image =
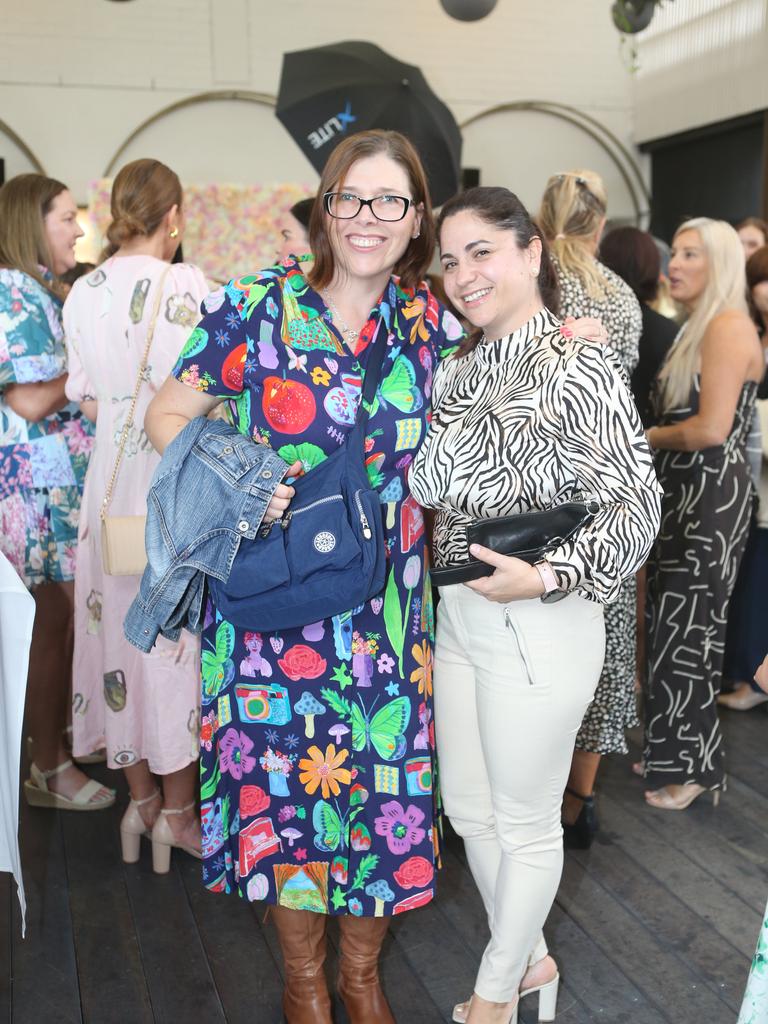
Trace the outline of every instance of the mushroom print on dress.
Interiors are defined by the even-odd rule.
[[[206,394],[228,398],[234,423],[242,433],[272,447],[289,465],[298,460],[308,472],[343,444],[355,420],[370,343],[381,318],[384,326],[376,341],[389,345],[381,382],[369,416],[365,452],[369,480],[379,492],[388,564],[385,589],[363,606],[303,627],[267,634],[235,628],[209,602],[203,636],[203,739],[201,750],[204,882],[212,890],[329,914],[392,915],[420,906],[432,899],[437,851],[432,714],[432,659],[433,615],[423,516],[408,492],[407,472],[426,429],[432,376],[441,356],[454,349],[462,329],[425,288],[405,293],[394,278],[373,310],[353,354],[342,343],[322,298],[309,286],[296,263],[233,281],[204,300],[204,318],[190,337],[173,373],[180,381]]]

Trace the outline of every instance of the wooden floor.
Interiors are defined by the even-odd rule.
[[[565,976],[557,1020],[563,1024],[599,1021],[609,1024],[734,1024],[768,888],[768,716],[761,710],[723,716],[731,767],[728,791],[717,810],[701,800],[681,815],[647,809],[642,799],[643,783],[631,775],[627,758],[607,758],[600,791],[601,833],[590,852],[567,854],[561,887],[548,923],[547,938]],[[280,1021],[281,967],[274,930],[244,902],[204,891],[196,862],[178,854],[168,877],[153,876],[146,847],[137,866],[123,866],[119,855],[118,824],[122,803],[112,811],[94,814],[59,814],[22,807],[22,848],[29,907],[27,939],[21,941],[15,892],[6,875],[0,878],[0,1020],[20,1024],[178,1022],[274,1024]],[[435,904],[395,920],[384,950],[382,977],[399,1023],[416,1024],[449,1021],[453,1003],[471,992],[474,974],[487,937],[483,913],[456,837],[449,838]],[[527,1024],[536,1020],[535,998],[524,1002],[520,1019]],[[348,1021],[337,1007],[337,1024]]]

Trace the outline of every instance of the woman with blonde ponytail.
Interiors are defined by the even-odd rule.
[[[561,293],[561,316],[586,317],[601,319],[608,336],[608,342],[630,380],[638,360],[642,320],[641,306],[629,285],[595,257],[606,219],[607,197],[601,177],[590,170],[575,170],[554,175],[547,181],[538,221],[550,245]],[[638,725],[635,695],[636,667],[636,586],[634,576],[624,582],[614,601],[605,606],[606,654],[600,681],[577,736],[571,771],[562,809],[566,845],[582,848],[588,847],[597,828],[593,790],[602,754],[627,752],[625,729]]]
[[[746,542],[753,504],[753,486],[744,448],[765,363],[755,327],[748,314],[743,251],[736,231],[724,222],[701,217],[683,223],[674,237],[669,272],[672,297],[688,311],[688,318],[659,373],[656,403],[659,424],[646,432],[650,443],[658,452],[656,469],[664,491],[661,529],[648,569],[648,671],[645,710],[645,747],[642,771],[652,788],[645,792],[648,804],[661,809],[683,810],[706,789],[714,792],[715,803],[725,782],[724,752],[717,714],[728,606]]]

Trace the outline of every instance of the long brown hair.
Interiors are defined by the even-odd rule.
[[[403,288],[415,288],[423,279],[432,258],[435,242],[434,220],[425,172],[416,150],[406,137],[396,131],[370,130],[352,135],[340,143],[331,153],[323,171],[318,191],[318,197],[311,214],[309,228],[310,249],[314,256],[314,263],[308,274],[309,283],[317,291],[331,283],[335,269],[335,261],[328,231],[328,215],[325,210],[323,196],[343,183],[353,164],[362,159],[383,153],[400,165],[408,175],[414,205],[423,207],[420,235],[409,242],[407,249],[394,268],[394,273],[399,275]]]
[[[112,255],[126,242],[138,236],[152,236],[173,205],[181,207],[183,198],[182,186],[177,175],[162,162],[152,159],[139,159],[124,166],[114,179],[111,195],[111,212],[112,220],[106,231],[108,242],[104,252],[105,257]]]
[[[560,294],[556,272],[550,258],[546,239],[519,198],[506,187],[481,187],[469,189],[456,195],[442,207],[437,224],[437,234],[439,239],[444,222],[450,217],[464,211],[472,212],[492,227],[513,232],[519,249],[526,249],[535,237],[540,240],[542,248],[541,260],[537,282],[543,303],[555,315],[559,314]],[[458,357],[466,355],[476,347],[482,336],[482,330],[472,331],[462,342],[457,352]]]
[[[758,217],[750,216],[741,221],[735,225],[735,231],[740,232],[742,228],[749,227],[753,227],[763,234],[764,241],[763,245],[768,244],[768,222]]]
[[[748,303],[752,317],[760,332],[764,332],[766,328],[763,318],[756,306],[753,296],[753,291],[758,285],[768,281],[768,244],[756,250],[746,262],[745,268],[748,293]]]
[[[44,218],[50,211],[56,197],[68,189],[61,181],[30,172],[13,177],[0,188],[0,266],[20,270],[31,277],[57,298],[63,298],[58,283],[49,281],[41,274],[40,265],[52,273],[52,259],[45,228]]]

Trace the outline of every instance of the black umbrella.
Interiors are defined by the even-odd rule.
[[[448,107],[432,92],[419,68],[400,62],[373,44],[359,41],[349,41],[285,54],[276,111],[277,115],[318,172],[322,171],[330,152],[346,135],[366,129],[379,128],[400,131],[412,141],[420,155],[427,172],[433,202],[438,206],[459,190],[462,139],[458,126]]]

